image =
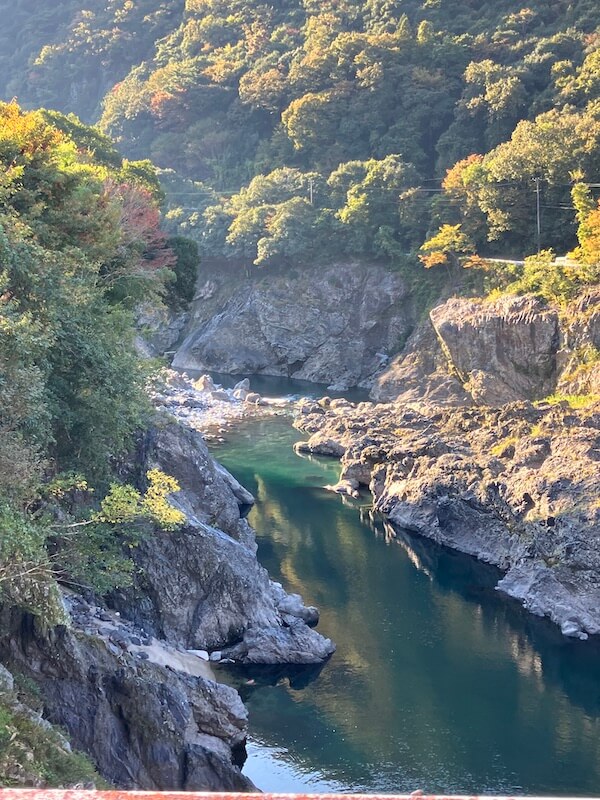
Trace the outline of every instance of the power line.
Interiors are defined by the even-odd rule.
[[[541,219],[540,196],[540,185],[541,179],[538,175],[534,179],[536,186],[536,229],[537,249],[538,255],[541,251]]]

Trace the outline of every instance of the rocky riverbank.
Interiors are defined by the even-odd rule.
[[[343,400],[302,403],[295,425],[310,435],[308,442],[298,443],[298,450],[341,458],[343,472],[334,490],[356,496],[361,486],[370,488],[376,509],[397,525],[501,567],[506,573],[497,588],[522,602],[530,612],[553,619],[565,635],[581,638],[600,633],[600,484],[600,294],[590,290],[565,311],[548,305],[537,298],[504,296],[494,300],[453,298],[433,309],[411,337],[402,353],[377,377],[371,397],[384,402],[354,405]]]
[[[402,353],[374,377],[373,398],[388,403],[355,405],[339,399],[321,405],[304,401],[296,424],[312,436],[300,449],[342,458],[342,476],[334,490],[356,495],[360,486],[370,486],[376,507],[393,522],[501,567],[507,573],[498,588],[518,599],[532,612],[552,618],[566,635],[581,637],[600,632],[600,566],[596,554],[598,539],[598,397],[600,385],[600,296],[591,290],[565,312],[534,297],[505,296],[492,300],[454,298],[437,306],[415,330]],[[554,404],[538,401],[555,392]],[[572,409],[569,397],[576,394],[574,402],[586,407]],[[192,336],[182,350],[190,351]],[[410,319],[404,304],[404,323]]]
[[[132,552],[135,568],[133,586],[102,598],[90,593],[63,592],[66,623],[50,630],[21,608],[0,608],[0,662],[35,685],[43,702],[43,714],[34,715],[41,726],[51,723],[66,729],[75,747],[89,755],[106,781],[126,789],[243,791],[254,788],[242,772],[248,716],[237,692],[217,680],[219,664],[290,667],[323,664],[336,649],[333,643],[313,630],[319,619],[317,608],[305,607],[299,595],[289,595],[257,562],[254,532],[244,517],[254,498],[210,455],[205,440],[217,426],[248,416],[276,413],[278,409],[250,393],[246,381],[227,392],[205,377],[195,384],[175,373],[166,373],[151,392],[158,410],[154,426],[143,437],[130,465],[124,467],[130,482],[155,467],[174,477],[182,488],[171,501],[185,516],[185,523],[174,533],[148,529]],[[13,695],[0,689],[0,703]]]
[[[588,408],[572,409],[567,401],[556,405],[521,402],[498,408],[445,408],[424,404],[336,404],[326,400],[301,406],[295,425],[311,437],[297,445],[298,451],[338,457],[342,465],[340,483],[333,490],[350,494],[368,486],[376,509],[396,525],[500,567],[506,573],[497,588],[522,602],[530,612],[553,619],[565,635],[581,638],[600,633],[600,504],[598,500],[598,463],[600,459],[600,402],[591,402]]]
[[[223,657],[242,663],[273,665],[321,663],[336,649],[331,641],[322,637],[312,628],[318,621],[317,609],[304,607],[299,597],[287,595],[279,584],[271,582],[265,569],[257,562],[254,532],[244,517],[254,498],[210,455],[202,434],[165,415],[144,443],[144,462],[148,468],[157,467],[177,480],[182,490],[172,497],[172,504],[185,514],[186,522],[176,533],[146,537],[134,551],[133,558],[138,568],[139,580],[132,590],[112,597],[114,607],[158,637],[187,648],[220,651]]]
[[[243,419],[258,418],[280,413],[289,405],[286,401],[273,398],[266,398],[251,390],[249,379],[242,379],[231,390],[215,383],[209,375],[203,375],[196,379],[189,378],[187,374],[165,369],[154,381],[149,390],[150,398],[157,411],[167,414],[175,418],[185,426],[201,432],[206,440],[218,439],[220,434],[225,433],[228,427]]]

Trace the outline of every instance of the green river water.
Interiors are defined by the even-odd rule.
[[[369,497],[351,503],[321,488],[337,479],[337,462],[295,456],[291,445],[301,437],[286,416],[241,424],[214,453],[256,497],[257,503],[249,518],[258,533],[259,557],[274,579],[321,609],[320,631],[334,640],[339,649],[322,671],[240,684],[250,715],[249,758],[243,771],[264,791],[318,791],[403,792],[417,790],[459,793],[600,794],[600,648],[596,642],[566,641],[551,623],[533,617],[493,589],[499,571],[416,536],[391,531],[368,515]]]

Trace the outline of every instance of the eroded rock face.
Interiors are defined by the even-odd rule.
[[[378,401],[421,402],[442,406],[487,405],[496,407],[521,400],[541,399],[555,392],[565,394],[600,394],[600,291],[591,290],[578,299],[563,313],[532,296],[504,296],[493,302],[477,299],[454,298],[438,305],[416,329],[403,351],[376,377],[371,394]]]
[[[455,375],[450,374],[447,359],[442,350],[440,342],[429,318],[419,325],[409,339],[403,351],[392,360],[387,368],[376,377],[370,395],[375,401],[388,402],[395,400],[400,403],[420,401],[441,405],[460,406],[472,404],[473,400]]]
[[[555,309],[546,307],[536,298],[505,296],[493,302],[459,299],[452,299],[431,311],[430,318],[450,367],[477,403],[498,405],[522,399],[533,399],[548,395],[555,384],[557,371],[556,356],[559,346],[559,328],[558,313]]]
[[[182,491],[173,500],[190,521],[201,522],[225,533],[234,540],[242,542],[254,551],[254,535],[247,522],[240,516],[240,507],[252,504],[254,499],[225,468],[212,457],[201,433],[184,424],[180,424],[171,417],[163,416],[160,422],[149,434],[145,456],[148,468],[157,467],[177,479]]]
[[[150,305],[143,305],[138,309],[136,324],[139,332],[136,341],[137,350],[141,356],[151,358],[163,355],[168,352],[173,350],[180,338],[188,320],[188,314],[184,312],[174,312],[166,308],[159,309]]]
[[[569,325],[563,331],[562,348],[558,355],[561,371],[556,391],[563,394],[585,394],[600,395],[600,361],[598,357],[600,350],[600,288],[595,288],[584,293],[568,310]]]
[[[231,688],[200,677],[192,677],[136,658],[123,650],[112,652],[110,644],[80,630],[59,627],[45,632],[25,613],[4,608],[0,616],[4,634],[0,641],[0,658],[22,674],[35,681],[43,697],[45,718],[67,730],[74,745],[90,755],[105,778],[121,788],[198,791],[247,791],[254,788],[233,761],[236,751],[243,749],[247,730],[247,713],[237,693]]]
[[[279,584],[274,584],[256,558],[254,533],[240,511],[252,498],[227,471],[212,458],[200,433],[165,417],[147,442],[147,467],[157,467],[176,478],[183,490],[173,497],[173,503],[186,514],[187,524],[178,531],[170,533],[158,532],[145,538],[132,555],[140,571],[135,589],[113,596],[114,606],[153,634],[185,648],[228,651],[226,656],[242,663],[293,664],[321,663],[334,652],[336,645],[308,627],[307,622],[314,625],[316,609],[306,608],[297,597],[290,599]]]
[[[412,323],[410,305],[405,286],[400,276],[378,266],[342,264],[321,268],[314,268],[281,275],[269,275],[268,280],[241,282],[236,290],[231,293],[231,279],[214,276],[215,291],[196,299],[186,331],[186,337],[176,354],[173,364],[176,368],[267,375],[284,376],[331,384],[344,388],[367,383],[410,329]]]
[[[343,453],[341,480],[369,484],[376,509],[397,525],[501,567],[507,573],[497,588],[520,600],[532,613],[550,617],[566,635],[582,638],[600,633],[600,471],[600,403],[577,412],[564,405],[536,407],[524,402],[499,408],[440,408],[422,403],[408,408],[400,404],[378,405],[369,409],[363,405],[339,413],[334,409],[300,415],[295,425],[311,435],[301,448],[317,454]]]

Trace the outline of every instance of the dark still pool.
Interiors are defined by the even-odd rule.
[[[320,631],[337,642],[337,652],[321,672],[272,681],[276,685],[242,681],[241,691],[250,713],[249,758],[244,771],[264,791],[456,792],[591,795],[600,793],[600,648],[597,643],[566,641],[549,622],[532,617],[493,589],[500,573],[467,557],[408,534],[394,533],[368,515],[369,497],[351,504],[321,488],[337,480],[337,462],[296,457],[291,444],[302,437],[284,417],[242,425],[214,453],[258,499],[249,519],[258,532],[259,556],[275,580],[321,609]]]

